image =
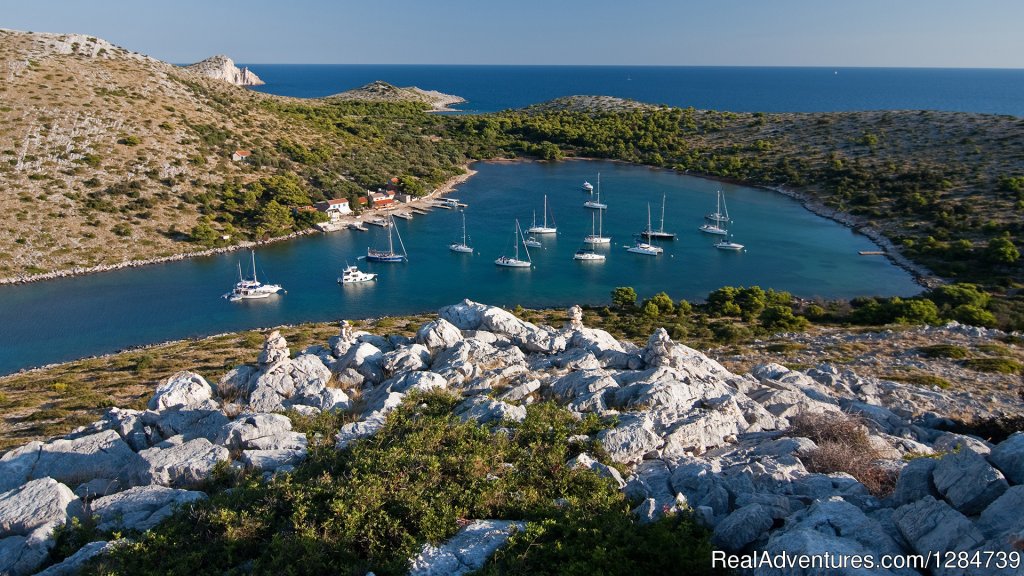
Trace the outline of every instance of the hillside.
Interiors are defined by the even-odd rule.
[[[444,144],[436,138],[421,141],[407,121],[401,124],[408,141],[385,145],[356,129],[327,132],[290,112],[293,102],[306,111],[329,105],[321,101],[304,102],[257,93],[119,48],[94,37],[0,31],[0,68],[5,75],[0,91],[0,210],[9,215],[0,227],[0,278],[115,264],[128,260],[155,258],[305,229],[283,207],[331,196],[342,197],[386,182],[391,176],[402,175],[419,189],[428,189],[461,172],[462,157],[432,152]],[[309,155],[322,159],[343,155],[350,161],[343,170],[317,170],[316,187],[300,180],[292,169]],[[400,95],[388,104],[395,115],[419,114],[426,106],[419,95],[410,103]],[[357,101],[346,101],[329,106],[341,118],[360,118],[366,112]],[[254,152],[247,162],[232,162],[230,156],[238,148]],[[197,243],[190,233],[202,220],[208,223],[203,240]],[[234,209],[224,216],[224,205],[229,199]],[[400,120],[386,117],[381,124]]]

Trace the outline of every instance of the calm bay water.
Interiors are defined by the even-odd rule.
[[[430,215],[396,223],[410,255],[407,264],[358,263],[361,269],[381,274],[377,282],[340,287],[335,281],[344,262],[356,263],[368,245],[385,245],[386,232],[373,226],[370,232],[343,231],[269,245],[256,251],[261,279],[283,284],[288,293],[265,301],[230,303],[220,298],[236,281],[236,264],[248,253],[234,253],[25,285],[0,287],[0,373],[160,341],[287,323],[367,317],[434,310],[465,297],[492,304],[540,307],[608,303],[610,289],[629,284],[644,298],[664,289],[675,298],[699,299],[722,285],[757,285],[790,291],[800,296],[847,297],[866,294],[909,295],[920,291],[907,273],[880,257],[858,257],[857,251],[875,249],[870,241],[839,225],[809,213],[796,202],[774,193],[625,164],[576,161],[559,163],[485,163],[475,166],[480,171],[453,195],[470,205],[465,211],[474,255],[452,254],[446,246],[462,233],[459,212],[435,209]],[[528,228],[534,209],[540,214],[546,193],[560,233],[544,239],[545,248],[531,251],[535,266],[528,270],[499,268],[492,261],[509,249],[516,217]],[[591,228],[591,211],[581,206],[589,196],[579,190],[584,179],[593,182],[601,171],[602,198],[608,205],[603,231],[613,239],[604,264],[574,262],[571,257]],[[666,252],[658,258],[627,253],[623,247],[646,225],[649,202],[657,225],[663,193],[667,198],[665,229],[679,233],[677,242],[662,242]],[[735,240],[748,246],[745,253],[724,252],[711,247],[716,238],[696,231],[714,205],[716,189],[725,191]]]
[[[731,67],[542,66],[344,65],[288,65],[248,64],[268,84],[255,88],[268,93],[305,98],[327,96],[380,80],[401,86],[417,86],[460,96],[469,101],[457,107],[470,112],[486,112],[522,107],[567,95],[610,95],[653,103],[742,112],[806,112],[872,110],[936,110],[991,113],[1024,116],[1024,70],[1013,69]]]

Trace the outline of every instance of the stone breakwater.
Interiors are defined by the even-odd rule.
[[[575,412],[617,416],[615,425],[594,437],[613,460],[629,468],[626,475],[584,453],[566,463],[605,476],[631,498],[640,523],[685,510],[713,529],[715,547],[732,553],[849,554],[880,555],[1020,551],[1024,538],[1024,433],[1018,432],[994,447],[982,439],[942,431],[960,401],[957,396],[872,378],[825,364],[802,372],[764,363],[747,374],[735,374],[701,353],[672,340],[659,328],[642,348],[583,325],[581,309],[572,307],[564,327],[539,326],[520,320],[506,310],[467,301],[443,308],[411,338],[355,332],[345,321],[330,341],[293,353],[280,333],[270,333],[255,363],[238,366],[210,382],[200,374],[180,371],[159,385],[145,410],[112,409],[100,420],[53,441],[29,443],[0,457],[0,574],[24,575],[38,571],[54,544],[53,529],[84,515],[94,516],[101,531],[148,530],[177,509],[207,498],[198,488],[220,462],[267,477],[289,471],[306,458],[307,436],[292,430],[286,408],[310,416],[325,410],[352,409],[354,395],[360,395],[358,418],[339,429],[333,440],[339,448],[378,432],[389,413],[412,391],[442,390],[463,398],[454,414],[493,427],[525,417],[527,404],[551,399]],[[873,465],[897,478],[892,493],[874,494],[849,474],[815,472],[809,463],[820,447],[791,424],[816,414],[830,421],[858,416],[858,429],[877,456]],[[443,546],[426,546],[409,564],[416,574],[464,573],[480,566],[519,524],[480,519]],[[113,541],[91,543],[48,573],[69,573],[89,558],[118,545]],[[988,568],[971,571],[931,570],[930,574],[1019,574],[1017,570]],[[905,569],[876,573],[910,575],[920,572]],[[921,406],[941,406],[946,414],[924,411]]]

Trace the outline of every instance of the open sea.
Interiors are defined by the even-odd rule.
[[[976,112],[1024,116],[1024,69],[852,68],[780,67],[653,67],[631,66],[507,66],[449,65],[304,65],[246,64],[268,84],[254,89],[274,94],[305,98],[326,96],[382,80],[398,86],[414,86],[464,97],[468,102],[457,107],[468,112],[489,112],[526,106],[569,95],[609,95],[658,104],[742,112],[812,112],[870,110],[931,110]]]
[[[0,286],[0,375],[28,367],[111,352],[131,346],[288,323],[382,316],[434,310],[467,297],[496,305],[559,306],[608,303],[611,288],[632,285],[643,298],[664,290],[675,298],[699,299],[722,285],[757,285],[790,291],[800,296],[834,298],[868,294],[905,296],[920,292],[910,275],[879,256],[858,256],[858,251],[876,249],[869,240],[840,225],[807,212],[796,201],[768,191],[619,163],[575,161],[558,163],[480,163],[477,174],[453,194],[470,205],[465,211],[474,254],[456,255],[446,248],[462,231],[459,213],[443,210],[396,223],[410,255],[408,263],[375,265],[357,259],[385,241],[381,228],[316,235],[262,247],[256,252],[262,280],[283,284],[288,293],[264,301],[232,303],[220,298],[236,281],[236,263],[248,253],[234,253],[24,285]],[[249,65],[267,83],[261,91],[300,97],[325,96],[379,80],[459,95],[467,99],[463,111],[482,112],[516,108],[571,94],[603,94],[672,105],[738,111],[825,111],[882,109],[928,109],[1024,115],[1024,70],[458,66]],[[515,218],[527,227],[547,194],[560,232],[534,252],[531,270],[497,268],[493,260],[509,250]],[[580,187],[584,180],[594,182],[599,171],[607,209],[603,230],[614,239],[604,263],[580,263],[571,259],[593,222]],[[665,228],[680,234],[658,258],[632,254],[624,250],[634,234],[645,227],[649,203],[658,222],[662,197],[666,198]],[[696,231],[721,188],[727,196],[735,241],[746,245],[746,252],[723,252],[712,247],[713,238]],[[365,286],[339,286],[335,280],[346,261],[381,275],[377,281]]]

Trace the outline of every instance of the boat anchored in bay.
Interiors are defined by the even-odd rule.
[[[465,212],[462,212],[462,237],[461,241],[456,241],[450,244],[449,248],[452,252],[461,253],[473,253],[473,248],[468,243],[468,238],[466,228]]]
[[[231,291],[222,296],[232,302],[236,301],[255,299],[263,299],[283,291],[282,286],[275,284],[264,284],[258,281],[256,270],[255,257],[255,252],[252,250],[252,278],[243,278],[240,261],[238,264],[239,280]]]
[[[368,273],[360,271],[355,265],[347,265],[342,272],[342,276],[339,277],[337,281],[341,284],[347,284],[360,283],[372,281],[377,278],[377,274],[373,273]]]
[[[537,226],[535,212],[533,224],[527,231],[530,234],[554,234],[558,231],[554,224],[554,218],[552,213],[552,226],[548,227],[548,211],[547,196],[544,194],[544,201],[543,226]]]
[[[515,236],[513,240],[513,257],[503,255],[494,261],[496,265],[505,267],[522,268],[529,268],[532,264],[530,257],[528,248],[526,247],[521,228],[518,219],[515,222]],[[524,245],[524,250],[526,254],[526,260],[519,259],[519,252],[518,248],[521,241]]]
[[[607,209],[607,205],[600,202],[600,173],[598,173],[597,184],[597,196],[596,200],[589,200],[583,203],[584,207],[593,209],[602,210]]]
[[[666,195],[663,193],[663,200],[661,214],[660,226],[658,230],[652,230],[649,225],[648,229],[642,232],[641,236],[649,240],[653,239],[674,240],[676,239],[676,233],[669,232],[665,232],[664,227],[665,211]]]
[[[400,235],[394,223],[393,218],[388,218],[389,225],[386,227],[388,231],[388,250],[379,250],[367,247],[366,261],[383,262],[401,262],[407,259],[407,254]],[[397,254],[394,249],[393,236],[397,236],[402,252]]]
[[[728,223],[727,207],[724,217],[722,213],[723,196],[721,191],[717,191],[717,203],[716,212],[706,215],[705,218],[711,221],[700,226],[699,230],[705,233],[715,235],[727,235],[727,231],[719,224]]]

